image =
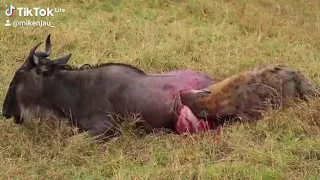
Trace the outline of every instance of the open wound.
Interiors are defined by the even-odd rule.
[[[186,106],[184,104],[180,110],[178,120],[176,126],[176,132],[179,133],[185,133],[189,132],[190,133],[194,133],[202,131],[206,131],[210,129],[211,127],[211,125],[209,121],[205,121],[195,116],[191,110]]]

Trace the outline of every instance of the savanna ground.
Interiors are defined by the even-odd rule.
[[[0,96],[1,106],[13,73],[21,64],[31,48],[51,33],[53,46],[52,58],[68,53],[73,53],[70,63],[74,65],[103,62],[122,62],[134,65],[149,73],[188,68],[204,72],[213,77],[222,78],[261,65],[275,63],[283,63],[300,70],[320,86],[320,1],[316,0],[140,0],[83,1],[79,0],[71,2],[59,0],[49,3],[45,1],[19,1],[12,3],[17,7],[63,7],[67,11],[50,18],[29,17],[30,20],[50,19],[56,27],[50,28],[21,27],[17,28],[0,26]],[[124,126],[124,137],[102,144],[95,143],[85,136],[78,136],[71,141],[65,140],[68,136],[68,128],[57,128],[47,125],[34,126],[27,128],[16,125],[11,121],[1,117],[0,126],[0,178],[6,179],[184,179],[320,179],[320,100],[314,100],[309,103],[298,103],[280,111],[267,113],[262,120],[255,123],[247,124],[238,123],[224,127],[220,142],[214,142],[215,133],[202,133],[188,136],[160,133],[140,137],[130,131],[130,126]],[[1,11],[5,9],[5,4],[9,1],[2,1]],[[3,24],[6,18],[2,12],[0,17]],[[15,16],[10,19],[24,19]]]

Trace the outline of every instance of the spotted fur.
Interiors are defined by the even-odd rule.
[[[313,82],[299,71],[284,65],[268,65],[258,68],[237,74],[230,77],[201,90],[185,90],[180,92],[182,103],[190,108],[197,116],[202,118],[209,117],[223,118],[228,117],[237,117],[243,119],[255,119],[260,118],[264,111],[276,108],[280,108],[290,101],[297,99],[307,99],[308,96],[313,96],[319,94]]]

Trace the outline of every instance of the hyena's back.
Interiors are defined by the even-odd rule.
[[[261,68],[257,68],[252,71],[256,72],[258,77],[260,76],[262,80],[262,84],[268,85],[276,89],[279,96],[283,98],[288,97],[305,98],[308,96],[313,96],[317,94],[318,93],[316,87],[313,82],[309,78],[305,76],[299,71],[283,65],[268,65]]]
[[[316,87],[307,77],[303,76],[301,72],[298,71],[283,65],[270,65],[241,73],[230,77],[206,88],[206,91],[200,92],[190,92],[182,93],[181,96],[182,102],[186,105],[197,115],[201,117],[209,117],[218,116],[222,117],[229,116],[239,116],[245,118],[257,118],[261,116],[261,113],[276,106],[281,106],[288,100],[294,98],[303,98],[317,94]]]

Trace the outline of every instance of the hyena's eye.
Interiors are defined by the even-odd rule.
[[[204,109],[200,111],[199,116],[202,117],[207,117],[209,114],[209,110],[205,109]]]

